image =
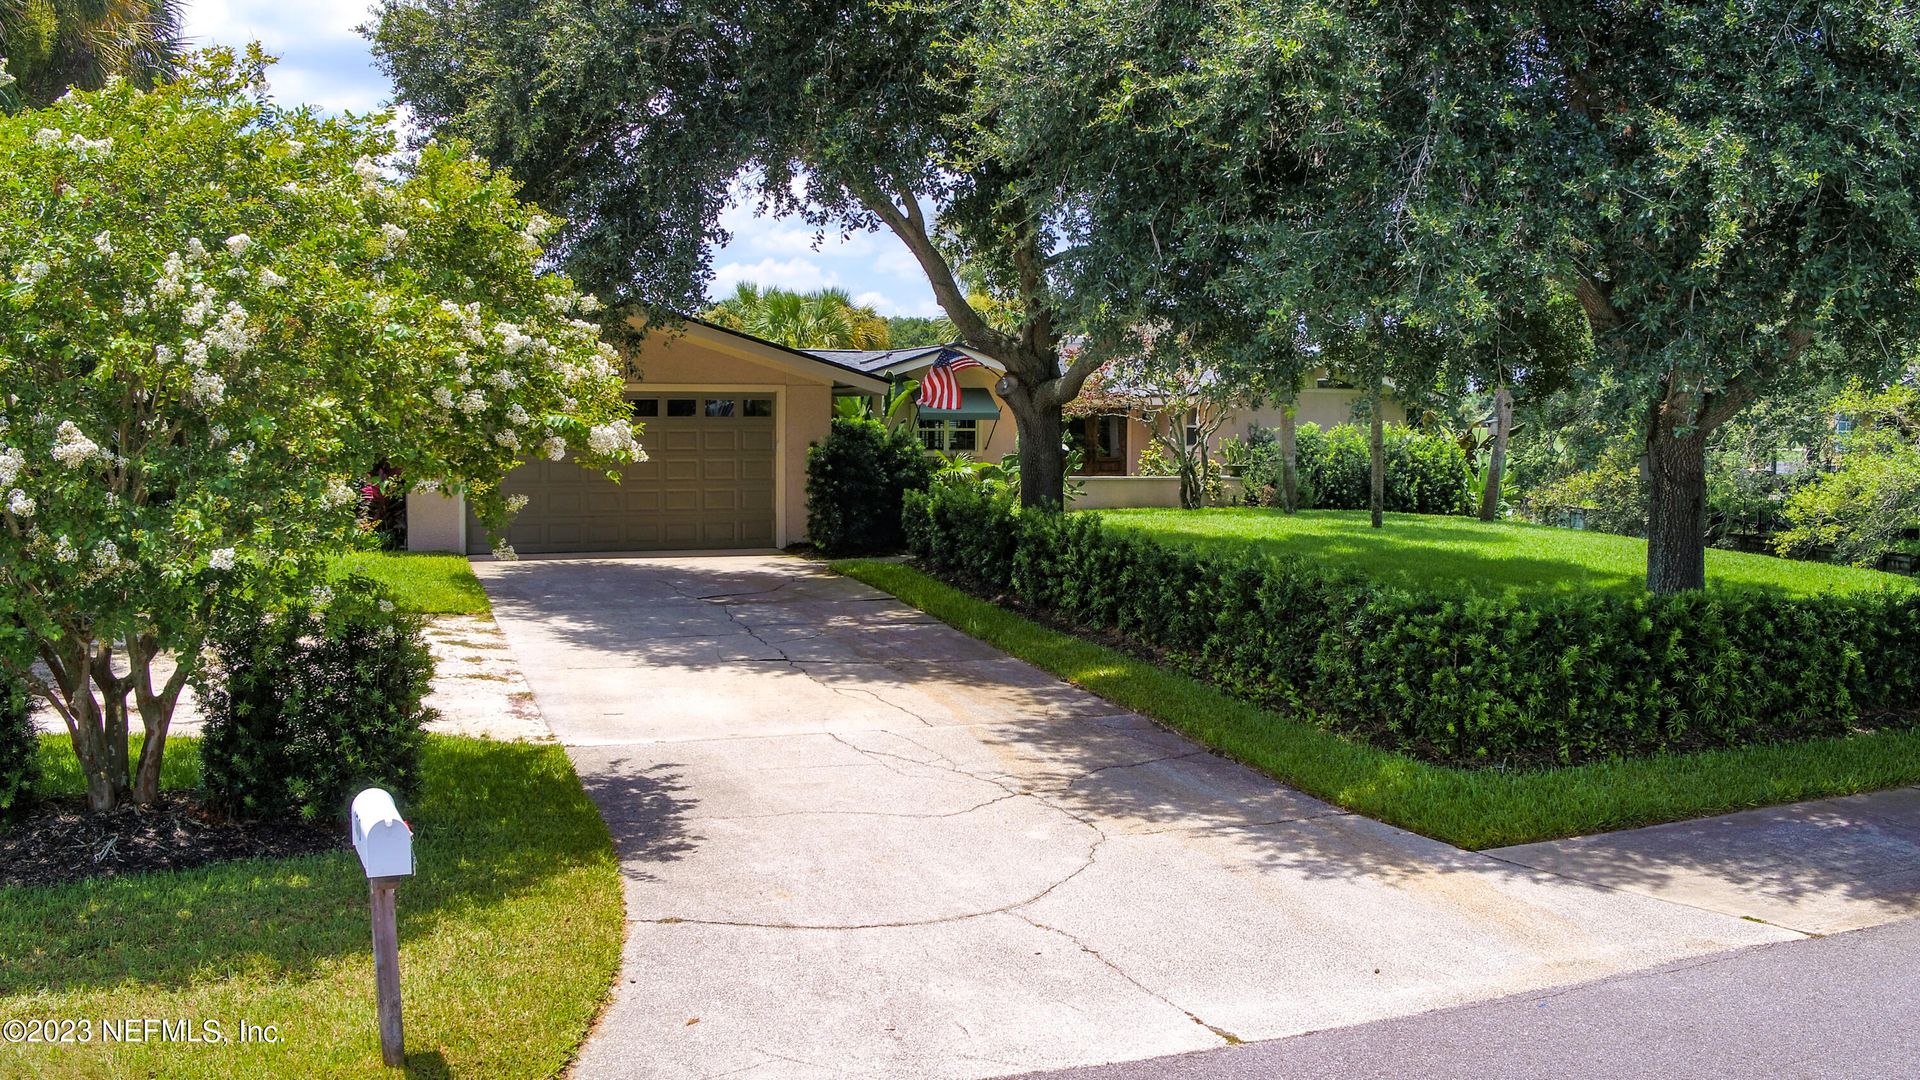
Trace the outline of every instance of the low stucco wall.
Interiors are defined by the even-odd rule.
[[[1166,508],[1180,508],[1180,479],[1174,476],[1092,476],[1074,478],[1073,482],[1083,487],[1081,494],[1071,500],[1071,509]],[[1244,483],[1239,477],[1222,477],[1223,504],[1238,504],[1244,491]]]

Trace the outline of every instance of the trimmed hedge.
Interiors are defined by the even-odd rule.
[[[1920,697],[1920,594],[1909,591],[1793,599],[1729,588],[1667,596],[1590,592],[1523,597],[1425,594],[1382,586],[1351,573],[1328,571],[1301,557],[1201,554],[1129,532],[1107,531],[1095,515],[1018,513],[1011,499],[955,487],[907,497],[904,526],[911,550],[931,572],[1077,625],[1118,634],[1183,670],[1261,705],[1293,708],[1335,731],[1443,764],[1510,767],[1574,763],[1847,734],[1863,726],[1912,727]]]
[[[1444,435],[1426,434],[1396,425],[1387,427],[1383,434],[1385,511],[1427,514],[1464,514],[1473,512],[1477,502],[1471,465],[1457,441]],[[1301,509],[1369,509],[1371,468],[1368,430],[1355,424],[1341,424],[1324,431],[1309,422],[1296,432],[1296,460]],[[1249,503],[1276,505],[1282,469],[1278,444],[1270,433],[1261,432],[1248,444],[1252,457],[1244,472]]]
[[[213,644],[214,662],[203,676],[206,723],[200,749],[202,780],[209,803],[238,818],[300,818],[308,821],[345,820],[351,798],[366,786],[383,786],[403,802],[415,791],[425,739],[424,726],[436,713],[422,702],[430,691],[433,663],[418,616],[397,611],[386,590],[370,578],[351,574],[332,583],[333,599],[323,607],[300,605],[284,611],[247,613],[221,628]]]
[[[831,555],[897,552],[901,548],[902,494],[908,491],[923,491],[930,485],[935,466],[913,433],[905,427],[891,431],[879,419],[834,417],[826,440],[808,447],[806,500],[809,537],[818,548]]]
[[[0,821],[16,815],[30,802],[39,764],[39,740],[32,721],[31,701],[24,684],[0,669]]]

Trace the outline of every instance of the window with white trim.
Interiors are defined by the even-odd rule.
[[[930,451],[940,451],[949,454],[962,451],[974,451],[978,449],[978,420],[943,420],[921,418],[918,423],[918,432],[923,446]]]

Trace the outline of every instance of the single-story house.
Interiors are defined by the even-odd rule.
[[[529,460],[509,474],[503,490],[528,499],[506,537],[518,553],[785,547],[805,539],[806,449],[828,433],[835,397],[884,394],[887,380],[859,368],[692,319],[678,326],[646,334],[630,359],[626,391],[648,460],[625,468],[620,484],[569,461]],[[457,496],[415,492],[407,501],[407,545],[410,550],[487,553],[489,538]]]
[[[517,553],[546,553],[783,547],[806,540],[806,449],[826,436],[838,396],[884,400],[891,386],[917,378],[934,363],[941,347],[876,350],[793,349],[691,318],[678,326],[645,334],[630,359],[626,391],[648,460],[625,469],[620,483],[568,461],[531,460],[510,472],[503,490],[528,498],[506,537]],[[967,350],[981,365],[956,372],[963,397],[957,410],[917,409],[916,431],[926,449],[995,462],[1016,452],[1018,424],[994,388],[1005,368],[990,357]],[[492,550],[488,536],[458,496],[417,492],[406,500],[408,549],[483,554]],[[1139,415],[1118,412],[1073,418],[1068,423],[1085,450],[1085,476],[1132,476],[1150,436]],[[1300,392],[1298,420],[1327,427],[1350,420],[1362,392],[1321,371]],[[1245,437],[1253,427],[1277,427],[1277,408],[1238,409],[1215,437]],[[1403,422],[1404,410],[1389,400],[1388,420]],[[1137,494],[1112,497],[1125,504]]]
[[[975,458],[996,461],[1016,450],[1017,426],[1010,410],[993,390],[1005,367],[983,354],[962,349],[985,366],[956,373],[964,397],[959,411],[917,410],[917,428],[921,441],[930,451],[967,452]],[[1068,428],[1083,450],[1082,476],[1124,476],[1137,474],[1140,454],[1150,444],[1150,429],[1136,409],[1069,417]],[[1356,408],[1364,408],[1365,392],[1324,367],[1309,374],[1298,393],[1296,418],[1299,424],[1313,423],[1324,429],[1355,420]],[[824,359],[893,381],[917,379],[934,361],[943,346],[885,350],[805,350]],[[1237,407],[1215,434],[1216,443],[1231,438],[1247,439],[1255,428],[1278,429],[1282,411],[1275,405]],[[1387,424],[1405,424],[1405,408],[1389,395],[1384,404]]]

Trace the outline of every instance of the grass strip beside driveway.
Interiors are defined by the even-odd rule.
[[[351,850],[297,858],[240,860],[187,871],[141,874],[52,887],[0,889],[0,1019],[92,1019],[93,1042],[55,1046],[0,1043],[0,1075],[47,1077],[164,1076],[172,1078],[385,1076],[378,1047],[365,875]],[[608,833],[560,747],[432,735],[426,745],[420,796],[402,809],[415,831],[416,873],[397,893],[409,1076],[547,1077],[564,1068],[590,1027],[617,969],[624,926],[620,880]],[[105,1043],[100,1036],[102,1019],[218,1020],[231,1037],[240,1022],[277,1027],[280,1043]],[[168,744],[169,786],[192,787],[198,778],[196,739],[174,738]],[[78,772],[56,768],[41,786],[49,794],[72,792]],[[64,737],[46,737],[42,758],[72,758]]]
[[[466,556],[456,554],[421,552],[348,552],[334,557],[334,572],[337,577],[354,571],[378,581],[391,591],[396,605],[402,610],[421,615],[485,615],[491,612],[490,603]]]
[[[967,633],[1127,709],[1143,714],[1288,785],[1352,811],[1466,848],[1480,849],[1622,829],[1814,798],[1850,794],[1920,782],[1920,731],[1903,731],[1525,771],[1469,770],[1434,765],[1344,739],[1314,724],[1242,701],[1206,683],[1109,647],[1039,624],[901,563],[881,560],[845,560],[832,563],[834,570],[879,588]]]

